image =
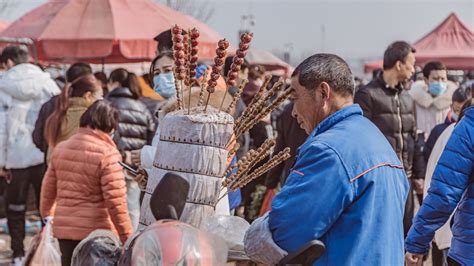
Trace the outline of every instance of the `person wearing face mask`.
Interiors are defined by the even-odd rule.
[[[173,69],[174,61],[172,53],[169,51],[165,51],[157,56],[152,63],[151,68],[154,72],[149,74],[153,75],[152,81],[154,91],[167,100],[171,98],[176,95],[175,79],[174,78]]]
[[[409,92],[415,103],[416,121],[417,129],[423,132],[426,139],[434,126],[443,122],[451,108],[451,99],[456,87],[448,81],[447,74],[447,69],[443,63],[438,61],[433,61],[426,64],[423,69],[423,73],[424,79],[418,81],[413,84]]]

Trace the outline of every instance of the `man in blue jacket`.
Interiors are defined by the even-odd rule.
[[[273,200],[271,212],[252,225],[246,236],[246,250],[249,256],[272,263],[269,254],[278,259],[290,252],[294,252],[311,240],[320,239],[326,246],[326,251],[314,265],[404,265],[403,222],[404,208],[408,190],[408,182],[400,161],[386,139],[375,125],[363,116],[362,110],[357,104],[353,104],[354,84],[352,73],[345,61],[336,55],[326,54],[316,54],[303,61],[294,71],[291,84],[294,91],[294,102],[293,115],[301,126],[310,136],[299,149],[296,161],[281,192]],[[263,224],[268,227],[274,242],[259,250],[265,250],[265,254],[259,254],[258,248],[254,249],[249,240],[254,228]],[[272,253],[270,246],[279,252]]]
[[[429,244],[433,238],[435,231],[445,224],[456,207],[456,211],[453,217],[453,223],[452,227],[453,237],[448,256],[448,265],[474,265],[474,107],[472,106],[464,110],[464,117],[456,126],[437,164],[428,193],[415,218],[406,240],[406,259],[407,265],[422,265],[423,255],[429,252]]]

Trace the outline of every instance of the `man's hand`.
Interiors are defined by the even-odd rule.
[[[124,154],[123,162],[126,164],[130,166],[132,166],[131,153],[130,151],[125,151]]]
[[[405,262],[407,266],[422,266],[423,264],[423,254],[415,254],[408,252],[406,252],[405,257]]]
[[[424,188],[424,179],[413,179],[413,186],[416,193],[416,194],[421,195],[423,194]]]
[[[135,150],[131,151],[131,160],[132,164],[136,166],[140,166],[141,164],[141,149],[137,150]]]
[[[147,185],[148,175],[146,171],[141,167],[139,167],[137,171],[138,171],[138,174],[132,178],[138,183],[139,187],[143,190],[145,190]]]

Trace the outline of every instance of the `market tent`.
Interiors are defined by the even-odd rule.
[[[9,24],[10,23],[0,20],[0,32],[7,28]]]
[[[146,0],[51,0],[26,14],[15,21],[6,29],[0,33],[0,37],[25,37],[34,40],[39,60],[62,62],[70,62],[81,60],[96,63],[125,63],[148,61],[155,56],[156,43],[153,39],[156,35],[170,28],[176,23],[185,29],[196,27],[202,33],[199,39],[200,47],[199,56],[203,59],[209,59],[213,57],[217,41],[222,37],[202,22],[162,5]]]
[[[425,63],[429,61],[436,60],[442,61],[449,69],[474,70],[474,33],[470,27],[462,22],[453,12],[438,26],[414,44],[414,46],[417,50],[416,55],[417,64],[423,65]],[[364,65],[366,73],[376,68],[382,67],[382,61],[376,61]]]
[[[251,48],[248,52],[246,59],[250,64],[263,65],[267,71],[274,72],[280,72],[287,75],[292,73],[293,67],[279,58],[273,54],[267,51]]]

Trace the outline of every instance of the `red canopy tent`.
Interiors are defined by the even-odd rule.
[[[433,30],[418,41],[414,45],[417,51],[416,54],[416,63],[421,65],[429,61],[436,60],[442,61],[449,69],[474,70],[474,32],[453,13],[452,13],[439,25]],[[364,65],[366,73],[376,68],[382,67],[382,61],[376,61]]]
[[[267,51],[259,50],[251,48],[248,52],[246,59],[250,64],[260,65],[264,66],[266,70],[271,72],[280,73],[280,71],[282,75],[289,75],[293,71],[293,67],[279,58],[273,54]]]
[[[33,39],[40,60],[49,61],[70,62],[81,60],[93,63],[126,63],[149,61],[155,56],[156,44],[153,38],[158,34],[177,24],[186,29],[196,27],[202,32],[199,39],[200,45],[199,57],[203,59],[209,59],[213,57],[216,45],[221,36],[202,22],[162,5],[154,3],[148,0],[52,0],[29,12],[15,21],[6,29],[0,33],[0,37],[24,37]]]
[[[0,32],[7,28],[9,24],[10,23],[8,23],[4,21],[0,20]]]

